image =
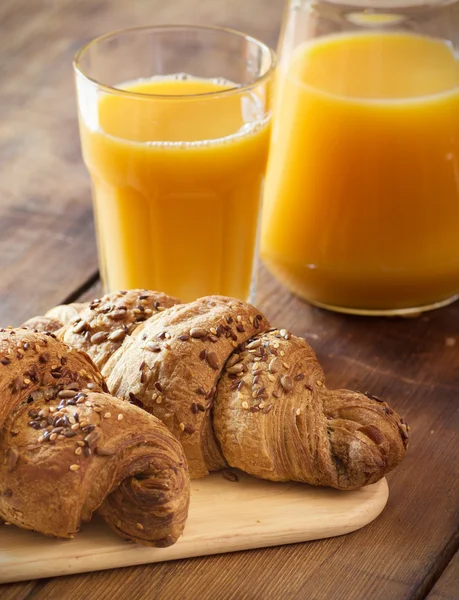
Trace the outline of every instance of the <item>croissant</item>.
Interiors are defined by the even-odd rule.
[[[30,319],[21,325],[21,328],[24,328],[41,332],[54,332],[63,327],[68,322],[75,317],[77,317],[80,311],[87,307],[87,303],[73,303],[66,305],[60,305],[53,308],[48,311],[42,316],[37,316]]]
[[[282,329],[272,329],[266,317],[251,305],[232,298],[209,296],[188,304],[174,304],[137,324],[130,319],[127,335],[108,353],[101,351],[91,328],[69,337],[70,324],[58,332],[58,336],[84,350],[99,363],[111,393],[137,405],[160,419],[183,445],[192,479],[230,465],[257,477],[275,481],[297,481],[343,489],[354,489],[377,481],[401,461],[407,449],[409,429],[405,421],[385,403],[374,397],[346,390],[327,390],[323,372],[311,347],[303,340]],[[98,322],[98,311],[119,296],[115,294],[98,301],[89,310],[96,314],[85,318],[87,323]],[[110,337],[114,325],[110,320],[105,331]],[[139,295],[157,294],[156,292],[134,291]]]
[[[138,327],[130,338],[126,339],[120,349],[112,355],[103,368],[110,389],[116,390],[116,395],[131,401],[158,417],[182,443],[189,465],[191,477],[197,478],[227,465],[216,440],[212,423],[212,407],[215,400],[218,381],[228,358],[239,344],[267,326],[267,320],[257,309],[238,300],[215,296],[201,299],[188,304],[176,305]]]
[[[180,445],[163,424],[153,416],[128,403],[109,395],[101,374],[86,355],[55,339],[53,334],[21,329],[1,329],[0,334],[0,517],[7,522],[51,536],[70,538],[97,512],[122,537],[145,545],[166,546],[174,543],[183,531],[189,504],[189,479],[185,456]]]
[[[350,490],[376,482],[401,461],[405,453],[408,439],[408,426],[388,405],[377,398],[346,390],[328,390],[325,386],[323,372],[311,347],[302,339],[292,335],[287,330],[273,330],[253,338],[231,357],[218,384],[213,416],[214,430],[224,456],[230,465],[260,478],[276,481],[295,481]]]
[[[63,328],[59,330],[58,337],[67,343],[89,354],[96,366],[101,369],[112,354],[120,347],[126,336],[130,335],[140,323],[159,314],[167,308],[177,304],[178,300],[160,292],[150,292],[146,290],[131,290],[109,294],[100,299],[96,299],[84,307],[72,318],[65,321]]]

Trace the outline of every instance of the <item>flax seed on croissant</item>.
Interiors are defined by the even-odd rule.
[[[267,331],[270,323],[259,311],[250,305],[230,298],[211,296],[189,304],[173,306],[150,321],[146,320],[106,363],[103,372],[111,392],[137,404],[163,421],[182,443],[190,466],[191,477],[196,478],[229,464],[255,476],[276,481],[292,480],[342,489],[352,489],[377,481],[400,462],[407,450],[407,424],[386,404],[358,393],[342,390],[328,390],[324,385],[324,375],[312,349],[305,341],[282,330]]]
[[[201,477],[226,465],[215,438],[212,423],[212,409],[219,377],[229,356],[240,343],[266,328],[268,324],[266,318],[253,306],[231,298],[210,296],[188,304],[179,304],[168,309],[136,329],[131,337],[126,339],[119,350],[113,354],[103,368],[103,373],[108,379],[108,386],[115,395],[130,400],[161,419],[184,446],[192,478]]]
[[[46,312],[45,315],[33,317],[22,324],[21,327],[39,332],[54,332],[63,327],[67,323],[79,315],[82,310],[87,307],[87,303],[74,303],[65,305],[59,305]]]
[[[136,289],[127,291],[116,292],[94,300],[77,313],[74,318],[67,320],[63,328],[56,332],[59,338],[74,347],[87,353],[100,370],[112,354],[120,347],[126,336],[130,335],[140,323],[159,314],[167,308],[179,303],[179,300],[160,292]]]
[[[186,460],[178,442],[158,420],[140,409],[107,394],[102,376],[87,356],[46,334],[20,329],[0,330],[0,517],[9,523],[56,537],[71,537],[97,511],[119,535],[145,545],[164,546],[174,543],[183,530],[189,504],[189,484]]]
[[[324,384],[324,374],[311,347],[303,340],[284,330],[274,330],[255,337],[246,347],[231,358],[218,384],[213,417],[213,426],[222,451],[229,464],[257,477],[277,481],[291,480],[344,489],[354,489],[377,481],[400,462],[405,454],[408,436],[406,423],[385,403],[348,390],[328,390]]]

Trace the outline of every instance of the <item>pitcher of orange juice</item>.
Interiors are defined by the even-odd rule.
[[[343,312],[365,314],[405,314],[442,306],[459,297],[459,3],[457,1],[350,0],[290,0],[280,41],[280,54],[270,154],[265,189],[261,255],[270,270],[293,291],[315,305]]]

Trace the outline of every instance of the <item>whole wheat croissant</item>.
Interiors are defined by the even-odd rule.
[[[109,316],[124,296],[118,292],[93,303],[86,314],[83,328],[81,315],[58,332],[60,337],[85,350],[103,366],[102,372],[112,393],[140,406],[163,421],[183,445],[193,479],[229,464],[255,476],[276,481],[292,480],[344,489],[353,489],[377,481],[400,462],[407,448],[408,426],[386,403],[359,393],[342,390],[328,390],[324,384],[324,375],[312,349],[305,341],[283,330],[271,330],[267,319],[251,305],[226,297],[207,297],[188,304],[175,304],[174,298],[169,300],[169,308],[154,314],[132,330],[134,313],[125,316],[130,322],[125,324],[131,335],[124,337],[117,350],[108,357],[105,349],[100,350],[97,333],[92,335],[91,323],[95,321],[100,329],[100,313],[104,314],[104,334],[109,339],[117,325]],[[139,307],[156,293],[137,290],[130,293]]]
[[[186,461],[179,443],[159,421],[149,414],[106,393],[106,386],[100,373],[86,355],[55,339],[53,335],[21,329],[2,329],[0,333],[0,517],[9,523],[56,537],[71,537],[79,530],[81,522],[90,520],[93,513],[98,512],[119,535],[145,545],[164,546],[174,543],[183,530],[189,503],[189,482]]]

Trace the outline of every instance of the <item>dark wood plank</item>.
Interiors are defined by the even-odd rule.
[[[456,554],[449,564],[446,569],[437,582],[428,596],[428,600],[458,600],[459,596],[459,553]]]
[[[47,305],[60,301],[96,269],[96,256],[88,180],[80,158],[72,77],[71,60],[80,34],[69,36],[71,13],[67,25],[56,9],[57,4],[39,0],[35,2],[2,3],[0,10],[1,35],[0,40],[2,87],[0,91],[0,199],[0,297],[2,324],[17,324],[33,314],[42,312]],[[70,8],[71,3],[64,0],[62,4],[63,13]]]
[[[38,586],[38,582],[33,581],[31,582],[27,582],[19,583],[8,585],[0,585],[0,597],[4,600],[21,600],[29,597]]]

